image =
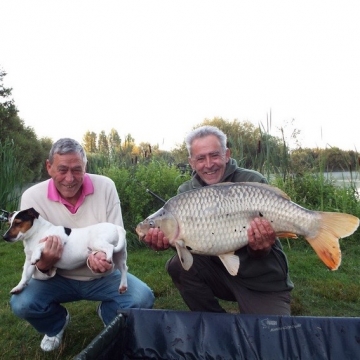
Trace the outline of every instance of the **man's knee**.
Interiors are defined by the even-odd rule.
[[[147,287],[146,286],[141,293],[133,293],[132,303],[131,307],[134,308],[142,308],[149,309],[153,308],[155,297],[151,289]]]
[[[30,305],[27,300],[27,297],[23,296],[16,295],[12,295],[10,299],[10,306],[12,311],[17,317],[25,319],[27,316],[29,311],[29,307]]]

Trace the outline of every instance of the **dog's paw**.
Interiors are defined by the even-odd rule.
[[[127,290],[127,286],[125,285],[123,285],[119,287],[119,293],[122,294],[126,292]]]
[[[21,292],[24,288],[27,285],[17,285],[17,286],[13,288],[10,292],[12,294],[17,294]]]

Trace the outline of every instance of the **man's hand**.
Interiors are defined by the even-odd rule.
[[[50,270],[54,265],[61,257],[63,250],[63,245],[61,239],[57,236],[49,236],[39,241],[40,242],[45,242],[45,246],[42,252],[40,260],[36,263],[36,267],[42,272],[46,272]]]
[[[167,237],[165,237],[164,233],[157,228],[150,228],[147,233],[143,240],[148,246],[154,250],[159,251],[168,249],[170,247],[169,240]]]
[[[266,254],[269,252],[276,239],[276,235],[269,221],[261,218],[256,218],[250,223],[250,227],[248,230],[248,247],[252,250],[251,252]]]
[[[106,255],[104,252],[98,251],[100,252],[91,253],[88,258],[87,263],[89,268],[95,273],[104,273],[112,269],[113,268],[113,264],[108,262],[106,259]]]

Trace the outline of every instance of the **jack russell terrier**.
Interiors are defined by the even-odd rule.
[[[119,288],[119,293],[124,293],[127,289],[127,272],[128,268],[126,264],[127,257],[126,242],[126,233],[123,227],[115,225],[111,223],[101,223],[81,228],[77,228],[71,229],[60,226],[55,226],[40,216],[38,212],[33,208],[14,212],[9,215],[9,228],[3,236],[4,240],[8,242],[16,242],[22,240],[24,244],[24,249],[26,257],[20,282],[9,292],[13,294],[20,293],[28,283],[35,270],[35,264],[40,260],[41,254],[45,246],[45,242],[39,243],[39,240],[46,238],[48,236],[56,235],[60,237],[63,243],[63,251],[61,259],[55,265],[55,267],[70,270],[74,269],[86,264],[89,253],[93,251],[101,251],[106,253],[106,259],[109,263],[114,262],[115,267],[121,271],[121,282]]]

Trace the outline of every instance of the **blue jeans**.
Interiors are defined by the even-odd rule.
[[[12,295],[10,302],[11,309],[15,315],[29,322],[38,332],[43,333],[49,336],[54,336],[61,330],[65,323],[66,309],[60,304],[79,300],[87,300],[102,301],[101,308],[101,315],[103,320],[106,325],[110,323],[117,314],[118,309],[137,308],[152,308],[154,303],[154,296],[152,290],[143,282],[134,276],[128,273],[127,277],[128,281],[128,288],[125,293],[119,294],[118,290],[120,282],[120,272],[117,270],[109,275],[101,278],[89,281],[81,281],[65,278],[59,275],[56,275],[48,280],[37,280],[32,278],[26,288],[19,294]]]

